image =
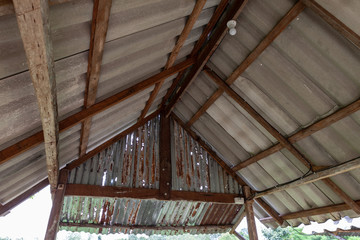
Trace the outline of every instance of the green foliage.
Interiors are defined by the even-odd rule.
[[[238,240],[238,238],[233,235],[229,234],[230,233],[226,233],[222,235],[221,236],[219,239],[220,240]]]

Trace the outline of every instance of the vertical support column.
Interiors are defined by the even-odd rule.
[[[161,112],[160,117],[160,144],[159,149],[160,147],[160,178],[159,189],[160,199],[170,200],[171,188],[172,173],[171,164],[171,141],[170,118],[165,116],[167,115],[163,112]]]
[[[64,169],[60,171],[59,183],[56,190],[54,195],[53,204],[50,215],[46,233],[45,238],[47,240],[51,239],[55,240],[58,229],[61,211],[62,211],[63,202],[66,188],[67,181],[69,173],[69,170],[65,169]]]
[[[253,204],[254,200],[252,198],[251,200],[249,199],[251,196],[251,192],[250,187],[246,186],[244,186],[243,189],[245,197],[245,208],[247,220],[248,229],[249,237],[250,240],[258,240],[257,232],[256,228],[255,219],[253,208]]]

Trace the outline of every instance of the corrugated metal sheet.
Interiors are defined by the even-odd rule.
[[[305,9],[231,86],[242,97],[261,115],[284,136],[288,136],[358,99],[360,95],[360,84],[358,76],[360,75],[360,51],[309,9]],[[234,101],[224,93],[193,126],[225,159],[229,165],[233,166],[275,144],[276,140]],[[212,57],[208,65],[221,77],[225,80],[296,2],[290,0],[264,1],[255,0],[249,2],[237,21],[237,36],[226,36]],[[296,143],[295,146],[316,165],[332,165],[352,159],[360,155],[360,130],[359,111],[346,118]],[[308,170],[287,150],[282,150],[240,171],[242,178],[256,190],[262,190],[301,176]],[[324,206],[343,202],[340,198],[321,182],[317,182],[265,197],[272,207],[281,214]],[[193,116],[217,88],[204,74],[200,74],[176,106],[175,112],[186,122]],[[356,170],[332,178],[352,199],[360,199],[360,171]],[[336,220],[343,216],[357,216],[352,210],[343,212],[292,220],[288,223],[295,225],[312,220],[322,222],[329,218]],[[326,2],[318,0],[357,31],[355,24],[349,22],[350,16],[344,16],[355,10],[334,6],[340,4],[333,1]],[[268,216],[259,208],[256,212],[259,218]],[[357,7],[357,3],[351,2],[349,6]],[[199,87],[207,84],[208,88]]]
[[[172,188],[175,190],[208,192],[227,193],[231,193],[240,194],[240,189],[238,183],[201,147],[193,138],[189,136],[185,130],[174,121],[173,122],[172,156]]]
[[[87,223],[110,225],[118,224],[129,226],[186,226],[209,225],[223,225],[232,224],[239,216],[240,205],[226,204],[217,204],[194,202],[172,201],[146,200],[124,199],[102,198],[72,197],[65,197],[62,215],[60,222]],[[130,231],[124,228],[114,229],[97,229],[81,227],[61,227],[60,229],[75,231],[80,231],[100,233],[104,234],[115,233],[130,233],[134,234],[143,233],[150,235],[156,234],[167,235],[184,234],[184,230],[152,230],[142,231],[138,229]],[[194,234],[213,233],[213,231],[199,230],[192,230],[188,233]]]

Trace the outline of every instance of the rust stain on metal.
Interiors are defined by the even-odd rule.
[[[136,137],[135,146],[134,163],[133,181],[133,186],[136,186],[137,176],[137,167],[136,167],[138,163],[138,149],[139,145],[138,138],[140,131],[140,129],[139,129],[135,132],[137,133],[135,137]]]

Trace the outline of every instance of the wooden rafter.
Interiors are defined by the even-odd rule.
[[[68,177],[69,171],[65,169],[63,169],[62,171],[61,169],[59,183],[55,192],[53,203],[49,218],[45,239],[50,240],[55,240],[57,234],[59,223],[61,212],[63,206],[63,202],[65,194],[66,189],[66,185]]]
[[[290,213],[280,215],[283,219],[288,220],[313,216],[318,215],[326,214],[335,212],[339,212],[349,210],[351,209],[350,206],[344,203],[339,204],[331,205],[328,206],[316,208]],[[266,223],[270,223],[276,221],[271,217],[266,217],[268,218],[264,218],[260,219],[261,222],[265,224]],[[360,200],[355,202],[359,207],[360,205]]]
[[[91,106],[95,103],[99,80],[104,46],[106,38],[110,13],[112,2],[112,0],[101,1],[99,0],[94,0],[93,13],[91,31],[91,35],[89,53],[88,61],[87,78],[86,90],[85,91],[84,108],[87,108]],[[81,130],[80,145],[80,156],[83,156],[86,152],[87,147],[90,133],[91,123],[91,118],[88,118],[83,121]]]
[[[147,79],[104,100],[90,107],[70,116],[59,122],[59,131],[61,132],[66,130],[85,120],[86,118],[91,117],[121,102],[133,96],[151,86],[162,80],[187,68],[194,63],[194,59],[189,59],[157,74]],[[42,131],[41,131],[4,149],[0,153],[0,164],[5,162],[31,148],[34,147],[43,142],[43,135]]]
[[[317,14],[332,27],[351,42],[352,43],[359,48],[360,48],[360,36],[343,23],[314,0],[302,0],[303,3],[313,11]]]
[[[255,199],[255,200],[259,206],[269,214],[279,225],[280,226],[282,226],[284,221],[284,219],[278,215],[280,214],[278,213],[269,205],[261,198],[257,198],[259,199]]]
[[[223,13],[229,1],[230,0],[221,0],[214,13],[206,26],[199,39],[196,43],[190,55],[191,58],[195,57],[198,53],[198,52],[203,45],[207,39],[211,31],[214,27]],[[167,102],[167,101],[178,85],[185,73],[185,70],[180,72],[172,84],[163,98],[163,99],[159,108],[163,108]]]
[[[292,21],[294,19],[304,10],[305,6],[299,0],[289,11],[277,24],[267,35],[257,46],[247,57],[235,70],[226,81],[227,84],[230,85],[255,61],[261,54],[280,34]],[[206,102],[194,115],[187,124],[187,126],[191,126],[195,121],[199,119],[201,115],[205,113],[208,108],[223,94],[223,89],[218,89]]]
[[[206,0],[197,0],[197,1],[192,12],[189,17],[184,28],[179,37],[176,44],[173,49],[166,64],[164,69],[167,69],[173,66],[182,46],[183,46],[199,16],[206,2]],[[139,118],[139,120],[140,120],[145,117],[150,108],[155,100],[165,80],[165,79],[155,85],[154,89],[151,94]]]
[[[173,109],[176,103],[182,96],[190,85],[196,78],[202,70],[202,69],[208,61],[226,34],[228,29],[226,24],[230,20],[236,19],[244,8],[248,0],[239,0],[234,2],[231,9],[229,10],[224,18],[213,34],[208,42],[197,58],[195,63],[189,73],[183,81],[182,85],[178,90],[175,95],[169,103],[165,108],[167,115],[168,116]]]
[[[159,189],[134,188],[107,186],[86,185],[82,184],[68,184],[66,188],[65,196],[77,196],[100,197],[123,198],[146,199],[156,199],[163,200],[164,198],[161,193]],[[178,191],[172,190],[167,200],[178,201],[186,201],[207,202],[229,204],[235,204],[235,198],[240,196],[237,194],[211,193],[200,192],[182,191]]]
[[[59,171],[58,148],[59,135],[56,87],[54,68],[52,45],[50,34],[49,16],[48,14],[49,10],[48,1],[32,0],[27,1],[15,0],[13,2],[17,20],[27,59],[30,74],[35,91],[40,112],[44,138],[46,157],[46,161],[49,180],[52,190],[56,189]]]

